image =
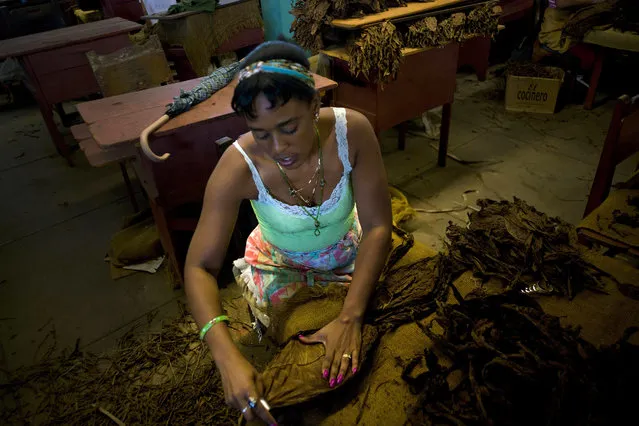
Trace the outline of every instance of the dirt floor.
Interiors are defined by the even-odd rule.
[[[76,167],[71,168],[56,154],[36,106],[0,111],[0,197],[3,201],[0,215],[0,364],[9,369],[38,360],[44,348],[55,342],[58,349],[73,347],[79,339],[80,347],[95,351],[107,349],[131,326],[154,327],[177,313],[177,300],[183,299],[183,292],[172,290],[163,271],[153,275],[141,273],[115,281],[110,278],[108,265],[104,260],[111,236],[119,227],[123,217],[132,212],[118,167],[92,168],[78,151],[75,155]],[[576,224],[582,215],[612,111],[613,101],[588,112],[579,105],[572,105],[551,116],[506,112],[499,94],[504,82],[494,78],[482,83],[473,75],[460,73],[453,111],[450,153],[471,165],[449,159],[447,168],[436,167],[436,139],[428,139],[416,118],[405,151],[397,151],[395,131],[385,133],[382,146],[390,183],[405,192],[414,207],[426,210],[406,225],[418,240],[435,249],[442,248],[444,231],[449,221],[464,224],[468,211],[463,207],[479,198],[510,199],[516,195],[542,211]],[[636,157],[619,166],[616,181],[628,178],[636,163]],[[228,302],[238,295],[234,285],[224,289]],[[438,120],[435,112],[429,115],[434,123]]]

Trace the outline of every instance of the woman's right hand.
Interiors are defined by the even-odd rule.
[[[260,376],[253,366],[239,352],[224,360],[222,363],[218,363],[218,368],[220,372],[223,385],[226,403],[235,408],[241,411],[249,406],[249,398],[253,398],[258,401],[254,409],[249,408],[244,411],[244,418],[249,421],[259,418],[270,425],[277,425],[276,421],[262,403],[263,386]]]

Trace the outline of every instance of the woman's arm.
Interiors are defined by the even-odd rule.
[[[242,200],[251,196],[249,192],[251,177],[250,172],[240,153],[234,148],[229,148],[221,158],[208,182],[201,215],[189,248],[185,265],[185,289],[190,308],[199,328],[223,313],[216,276],[221,268],[234,227]],[[206,341],[221,375],[227,403],[240,410],[247,406],[249,397],[260,398],[262,390],[257,372],[243,356],[232,340],[225,323],[217,323],[205,334]],[[274,424],[274,419],[259,403],[255,410],[248,410],[244,415],[249,422],[256,415],[269,424]]]
[[[349,363],[351,366],[351,373],[355,374],[359,366],[359,350],[361,346],[361,333],[362,321],[370,298],[387,258],[391,246],[392,216],[390,198],[384,166],[378,141],[369,122],[362,114],[352,111],[347,111],[349,149],[353,155],[352,183],[360,222],[363,232],[355,262],[355,270],[340,315],[333,321],[310,337],[300,336],[300,340],[305,343],[323,343],[327,351],[322,367],[322,374],[329,382],[330,387],[340,383],[348,374]]]
[[[347,296],[340,316],[341,320],[353,320],[361,322],[371,295],[384,266],[391,246],[392,214],[387,179],[378,141],[368,120],[360,113],[349,111],[348,118],[348,131],[349,143],[355,152],[352,175],[352,182],[359,219],[363,233],[355,263],[355,269]]]

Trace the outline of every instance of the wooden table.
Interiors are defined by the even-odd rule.
[[[70,149],[66,144],[53,119],[53,109],[56,104],[101,92],[85,53],[91,51],[101,54],[111,53],[131,44],[127,33],[140,29],[142,25],[119,18],[104,20],[6,40],[0,42],[0,60],[11,57],[19,59],[28,76],[27,84],[35,97],[50,135],[59,153],[65,157],[70,164]]]
[[[353,77],[348,67],[348,55],[344,48],[322,51],[331,58],[332,77],[340,84],[333,93],[334,105],[355,109],[362,113],[369,119],[378,137],[382,132],[400,124],[399,148],[404,150],[405,140],[405,130],[404,123],[437,106],[443,106],[438,161],[439,166],[445,167],[451,118],[451,107],[454,97],[459,48],[458,43],[452,43],[442,48],[415,49],[409,48],[402,50],[403,60],[396,80],[384,85],[369,82],[363,77]]]
[[[148,197],[163,245],[179,283],[182,275],[184,247],[175,236],[182,231],[193,232],[197,223],[206,184],[228,141],[232,141],[248,130],[245,120],[231,109],[231,100],[236,83],[233,82],[210,98],[170,121],[150,137],[151,148],[157,153],[171,152],[171,157],[159,164],[151,161],[136,147],[141,131],[165,113],[166,106],[180,91],[192,89],[201,79],[188,81],[102,99],[77,105],[78,110],[86,124],[72,128],[91,164],[98,166],[117,162],[135,155],[135,170]],[[250,206],[240,209],[240,215],[229,249],[230,256],[243,256],[245,239],[254,226],[250,218],[251,214]],[[337,85],[334,81],[315,75],[316,88],[320,91],[333,90]]]

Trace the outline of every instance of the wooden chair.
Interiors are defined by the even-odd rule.
[[[617,102],[613,114],[600,159],[584,213],[584,218],[604,201],[608,195],[611,187],[616,167],[620,163],[639,151],[639,94],[632,99],[624,94]]]

